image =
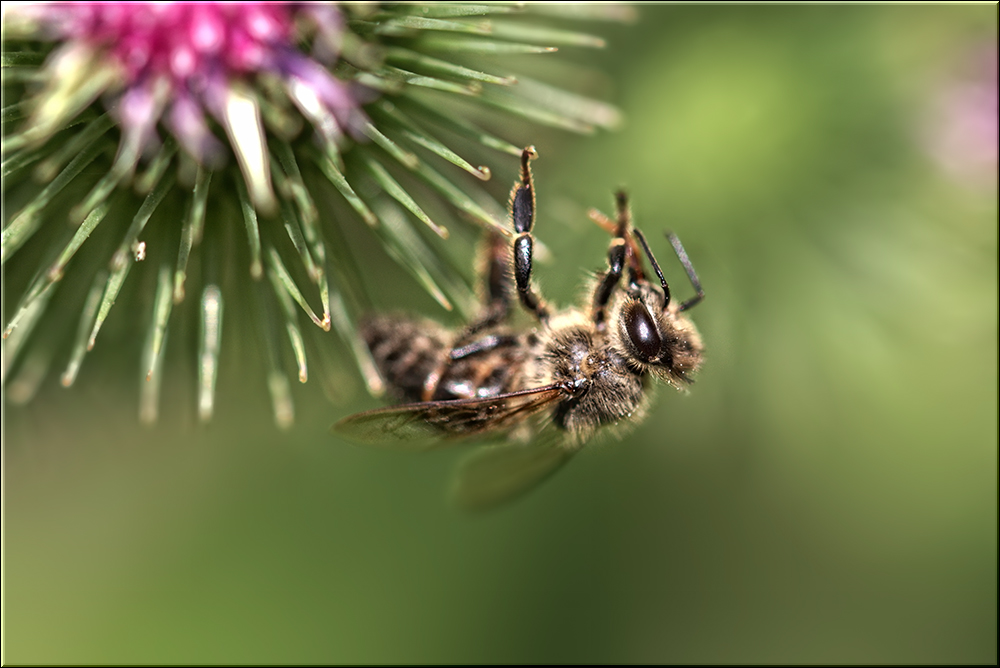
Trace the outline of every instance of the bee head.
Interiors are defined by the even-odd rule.
[[[703,348],[701,338],[694,324],[683,312],[699,301],[702,294],[700,286],[683,249],[674,236],[669,237],[698,292],[698,297],[683,303],[672,300],[668,285],[640,230],[633,230],[660,281],[659,287],[646,279],[638,267],[638,262],[634,263],[625,292],[616,309],[617,335],[621,348],[636,367],[649,372],[680,389],[692,381],[690,376],[701,364]]]

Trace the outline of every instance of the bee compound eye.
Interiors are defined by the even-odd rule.
[[[660,353],[662,342],[656,328],[654,320],[645,306],[640,302],[634,302],[627,309],[624,315],[624,323],[626,331],[641,360],[647,362],[651,361]]]

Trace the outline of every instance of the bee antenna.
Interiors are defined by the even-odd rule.
[[[679,311],[684,311],[692,307],[701,301],[705,295],[699,279],[685,250],[678,237],[672,232],[666,231],[665,235],[670,242],[678,258],[685,270],[692,285],[696,292],[695,296],[685,302],[679,307]]]
[[[637,228],[633,228],[633,232],[640,243],[656,274],[660,281],[664,294],[663,308],[666,308],[670,301],[670,291],[666,280],[641,231]]]

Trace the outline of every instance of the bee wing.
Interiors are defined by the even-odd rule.
[[[506,444],[483,447],[463,461],[458,471],[452,492],[455,502],[466,509],[478,511],[487,510],[510,500],[531,490],[551,475],[569,460],[576,450],[565,446],[561,434],[553,430],[527,444]]]
[[[428,441],[436,440],[440,446],[441,437],[474,437],[506,430],[560,398],[564,391],[556,384],[498,395],[494,397],[413,403],[372,410],[350,416],[341,420],[333,426],[333,431],[358,442],[373,445],[391,445],[411,450],[429,449]]]

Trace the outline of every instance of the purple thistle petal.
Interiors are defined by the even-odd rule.
[[[317,32],[313,48],[313,56],[317,61],[329,66],[334,64],[340,55],[342,36],[345,27],[342,15],[335,6],[327,4],[308,4],[303,9],[303,13],[311,19],[316,28]]]
[[[123,129],[123,138],[119,154],[125,162],[133,164],[141,154],[150,152],[160,141],[154,129],[162,113],[166,95],[165,82],[161,80],[142,86],[129,88],[122,96],[116,110],[116,115]]]
[[[160,112],[151,86],[130,87],[122,96],[119,104],[117,113],[120,123],[126,128],[142,128],[147,129],[153,125]]]
[[[305,117],[309,119],[324,141],[335,147],[343,134],[335,117],[317,96],[314,89],[305,82],[294,76],[286,78],[286,88],[289,96]]]
[[[204,117],[201,106],[189,95],[180,95],[173,100],[169,111],[168,124],[172,132],[181,144],[199,163],[211,166],[217,166],[222,163],[223,153],[223,146],[214,136],[209,129]]]
[[[298,85],[308,87],[330,112],[334,114],[341,126],[355,126],[358,121],[357,103],[349,86],[335,77],[327,70],[312,60],[296,52],[288,51],[281,60],[281,69],[287,80],[295,80]]]
[[[286,42],[290,35],[290,24],[287,13],[282,7],[274,5],[249,5],[239,15],[247,33],[258,41],[266,43]]]
[[[124,162],[136,158],[160,142],[155,129],[165,111],[164,122],[186,151],[199,161],[218,160],[221,145],[206,122],[206,110],[226,130],[256,204],[269,204],[272,197],[266,155],[256,155],[264,145],[257,134],[264,133],[254,77],[269,74],[282,79],[292,100],[327,142],[339,142],[345,127],[357,134],[366,121],[350,86],[337,79],[324,65],[297,51],[299,40],[313,37],[314,49],[330,65],[335,64],[344,25],[340,12],[329,6],[258,3],[122,3],[63,3],[24,9],[23,15],[35,20],[43,31],[93,54],[94,61],[115,67],[121,74],[122,92],[106,101],[123,128],[120,156]],[[51,135],[53,123],[38,129],[39,140]],[[93,95],[116,90],[116,85],[100,81],[102,88]],[[68,108],[54,118],[79,113],[79,108]],[[237,130],[252,133],[252,139],[233,135]],[[50,61],[50,74],[58,61]]]
[[[193,6],[187,21],[183,21],[190,45],[197,53],[203,56],[213,55],[222,51],[226,41],[226,25],[221,16],[210,8],[202,6]]]

